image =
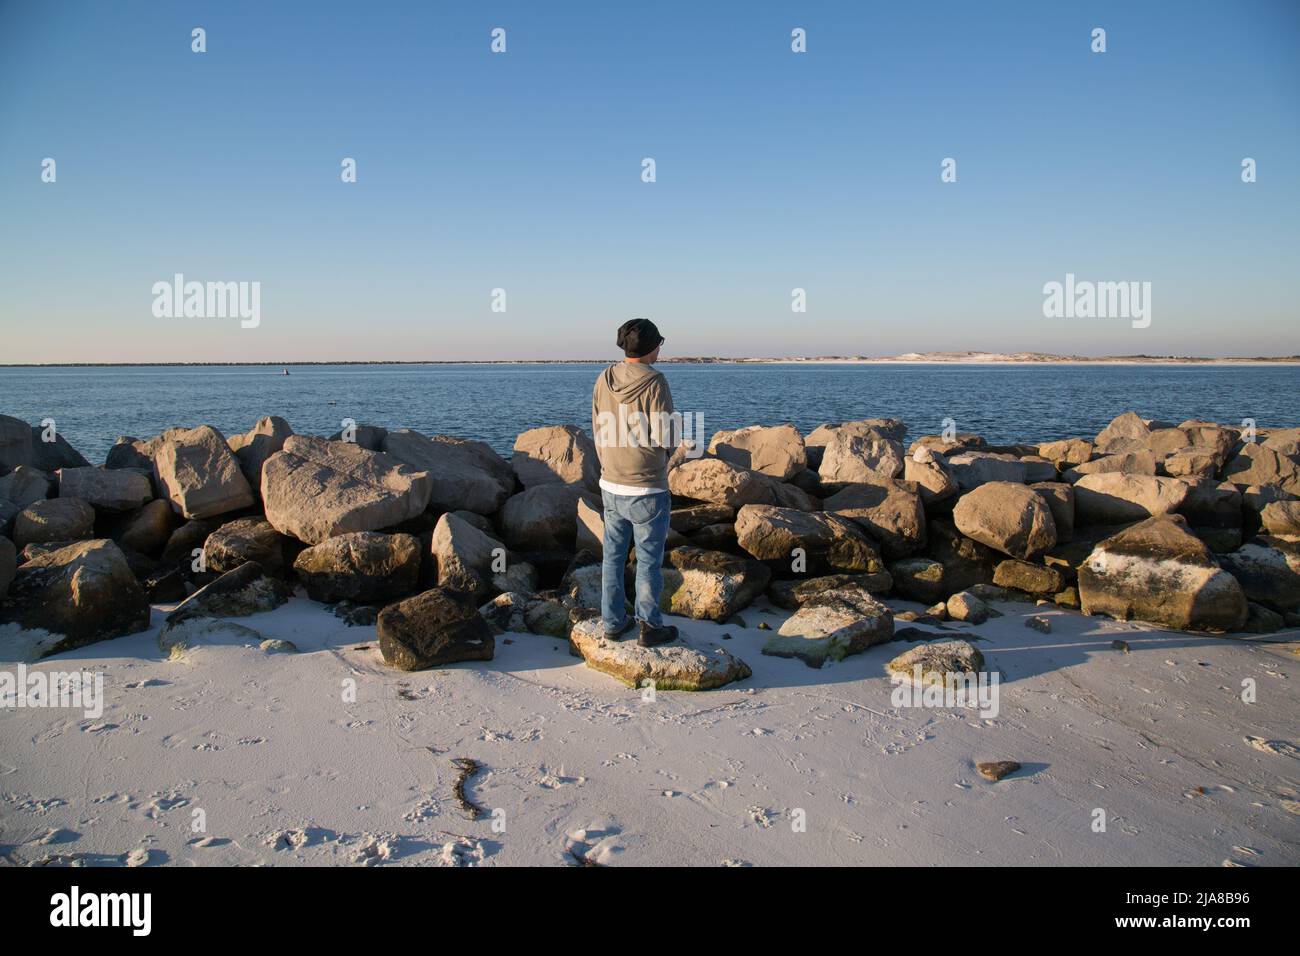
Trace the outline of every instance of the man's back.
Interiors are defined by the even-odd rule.
[[[621,362],[604,369],[596,380],[592,400],[592,425],[604,483],[641,488],[667,489],[667,458],[672,446],[672,397],[665,377],[649,364]]]

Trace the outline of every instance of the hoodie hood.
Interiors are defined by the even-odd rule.
[[[604,384],[622,404],[629,404],[653,384],[662,378],[662,374],[651,366],[638,363],[619,362],[608,367],[603,374]]]

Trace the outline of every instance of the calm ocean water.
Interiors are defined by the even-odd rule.
[[[600,365],[431,365],[427,366],[292,366],[287,378],[278,367],[0,368],[0,412],[33,422],[53,417],[60,432],[93,463],[99,463],[118,436],[151,437],[170,425],[212,424],[226,434],[247,430],[262,414],[281,414],[299,433],[332,434],[343,420],[484,440],[507,455],[518,431],[545,424],[575,423],[590,428],[590,391]],[[706,433],[749,424],[791,422],[805,431],[821,423],[868,417],[898,417],[909,424],[909,436],[939,432],[945,417],[997,444],[1092,435],[1125,409],[1176,422],[1193,417],[1235,424],[1249,416],[1261,427],[1300,426],[1300,366],[1201,366],[1063,365],[1040,366],[866,365],[662,365],[679,411],[703,413]]]

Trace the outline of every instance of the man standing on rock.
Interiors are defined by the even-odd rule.
[[[662,563],[671,510],[666,464],[680,431],[676,426],[672,398],[665,376],[653,368],[664,339],[652,321],[638,317],[620,326],[616,340],[626,359],[605,369],[596,380],[592,401],[593,432],[600,462],[604,518],[602,593],[602,615],[605,637],[616,641],[640,622],[639,645],[648,647],[671,642],[678,637],[676,626],[663,626],[659,602],[663,584]],[[636,585],[635,618],[626,614],[624,577],[629,548],[634,542],[636,551]]]

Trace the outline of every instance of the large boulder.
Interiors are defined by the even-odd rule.
[[[961,591],[949,596],[945,603],[945,612],[948,618],[955,621],[978,625],[985,623],[993,614],[994,610],[977,594],[970,591]]]
[[[1146,447],[1151,455],[1157,460],[1163,460],[1171,455],[1191,449],[1191,440],[1187,432],[1178,427],[1165,427],[1151,428],[1145,440]]]
[[[1075,500],[1073,486],[1064,482],[1047,481],[1034,483],[1029,486],[1044,499],[1051,511],[1056,529],[1057,544],[1070,541],[1073,536],[1075,511]]]
[[[1074,485],[1076,517],[1082,522],[1098,524],[1121,524],[1177,511],[1188,497],[1190,485],[1180,479],[1147,475],[1132,475],[1120,473],[1103,473],[1082,476]]]
[[[147,597],[137,582],[121,550],[111,541],[100,539],[73,543],[38,554],[17,568],[4,603],[0,605],[0,622],[15,623],[26,629],[41,629],[60,635],[61,639],[46,649],[45,654],[58,653],[88,644],[145,630],[149,625],[150,609]]]
[[[1300,500],[1278,500],[1266,504],[1260,513],[1262,527],[1269,535],[1290,536],[1300,536]]]
[[[895,478],[903,472],[905,451],[899,442],[891,439],[865,437],[842,429],[826,444],[818,470],[822,484],[833,484],[867,482]]]
[[[888,662],[886,669],[893,680],[911,683],[919,686],[934,685],[946,685],[953,679],[969,679],[969,675],[977,675],[983,670],[985,663],[982,653],[969,642],[962,640],[938,640],[916,645]]]
[[[1100,542],[1078,571],[1079,595],[1085,614],[1105,614],[1122,620],[1137,619],[1182,630],[1232,631],[1244,625],[1247,614],[1246,597],[1236,579],[1220,567],[1205,544],[1193,535],[1181,515],[1161,515],[1139,522]]]
[[[411,593],[418,588],[421,565],[421,547],[418,538],[406,533],[387,534],[367,531],[348,533],[330,538],[301,552],[292,564],[310,599],[324,603],[334,603],[345,600],[357,603],[378,603],[392,600]]]
[[[1193,478],[1210,478],[1216,474],[1221,465],[1212,454],[1196,449],[1190,449],[1167,456],[1159,464],[1157,473],[1172,477]]]
[[[1011,482],[994,481],[982,484],[963,495],[954,509],[953,520],[958,530],[967,537],[1010,556],[1027,559],[1042,554],[1056,544],[1056,530],[1051,510],[1042,496],[1028,486]]]
[[[1216,458],[1220,466],[1229,458],[1241,435],[1240,429],[1222,426],[1217,423],[1198,420],[1189,420],[1183,422],[1177,427],[1187,435],[1191,447],[1195,450],[1206,452]]]
[[[822,593],[850,588],[860,589],[872,594],[885,594],[892,588],[892,578],[888,570],[873,573],[855,574],[835,574],[799,579],[775,579],[770,582],[767,592],[772,603],[781,608],[794,610]]]
[[[1300,466],[1290,458],[1274,449],[1257,443],[1244,444],[1239,453],[1225,464],[1222,471],[1223,479],[1239,485],[1275,485],[1292,494],[1300,494]]]
[[[490,627],[468,595],[458,591],[436,587],[386,607],[380,612],[377,622],[377,633],[380,650],[386,663],[400,670],[411,671],[462,661],[491,660],[494,654],[495,640]]]
[[[769,567],[759,561],[693,547],[679,547],[669,552],[668,559],[672,566],[663,571],[664,586],[661,597],[661,606],[665,611],[697,619],[724,621],[751,603],[766,587],[771,577]]]
[[[1113,419],[1096,437],[1095,444],[1097,451],[1107,453],[1115,446],[1126,447],[1122,444],[1126,441],[1144,444],[1151,431],[1146,422],[1136,412],[1128,411]]]
[[[196,573],[203,569],[196,565],[196,560],[202,557],[206,538],[222,524],[218,518],[186,521],[173,531],[167,540],[159,559],[164,565],[185,567]]]
[[[33,442],[32,463],[35,468],[43,472],[52,474],[63,468],[76,468],[89,467],[91,463],[56,431],[49,431],[41,425],[32,425],[31,429]]]
[[[893,479],[880,479],[876,482],[850,484],[822,502],[824,511],[851,520],[874,539],[879,541],[886,556],[892,558],[904,557],[915,553],[924,547],[926,540],[926,518],[922,498],[915,483]]]
[[[173,510],[169,502],[162,499],[154,499],[138,510],[124,517],[118,529],[114,534],[114,539],[122,548],[142,554],[156,557],[163,551],[171,536],[180,524],[180,520]]]
[[[880,557],[871,541],[847,518],[820,512],[808,512],[766,505],[744,505],[736,515],[735,526],[738,544],[748,553],[759,559],[790,566],[795,558],[795,549],[801,549],[804,569],[808,571],[877,572],[883,570]]]
[[[670,520],[670,529],[684,534],[717,524],[733,523],[736,515],[735,509],[725,504],[699,504],[672,509]]]
[[[741,468],[717,458],[702,458],[684,462],[669,472],[669,490],[676,496],[736,508],[749,504],[776,504],[776,497],[770,482],[757,472]]]
[[[110,469],[128,469],[140,471],[152,475],[154,469],[153,460],[155,453],[170,432],[183,433],[186,429],[174,428],[153,439],[143,440],[128,436],[120,436],[107,453],[104,467]]]
[[[1188,492],[1177,512],[1186,518],[1193,531],[1215,551],[1232,551],[1241,545],[1243,538],[1243,495],[1233,483],[1208,479],[1187,479]]]
[[[1054,463],[1037,455],[1021,455],[1018,460],[1026,467],[1025,483],[1030,484],[1045,482],[1054,482],[1060,477]]]
[[[603,503],[583,497],[577,501],[575,546],[578,551],[586,550],[599,557],[603,552],[604,526]]]
[[[278,531],[313,545],[340,534],[391,527],[421,515],[428,503],[431,481],[427,473],[414,470],[388,454],[371,451],[350,443],[297,435],[287,437],[282,450],[267,460],[263,468],[262,494],[267,518]]]
[[[1058,468],[1062,470],[1088,462],[1092,457],[1094,450],[1094,446],[1092,442],[1076,438],[1072,438],[1042,443],[1038,445],[1038,455],[1054,463]]]
[[[1036,595],[1049,596],[1059,593],[1065,589],[1069,583],[1062,572],[1055,568],[1016,559],[1008,559],[999,563],[995,569],[993,583],[999,587],[1012,589]]]
[[[281,579],[268,576],[257,562],[249,561],[235,569],[225,573],[192,594],[168,613],[166,620],[170,623],[198,617],[224,618],[245,616],[270,611],[286,603],[292,593],[292,588]]]
[[[1288,611],[1300,608],[1300,542],[1272,536],[1261,535],[1249,541],[1236,551],[1218,556],[1221,565],[1236,578],[1249,599],[1277,610]]]
[[[919,447],[907,456],[904,463],[903,480],[914,485],[924,505],[931,505],[948,500],[958,493],[959,486],[942,456],[924,447]]]
[[[10,473],[0,478],[0,499],[7,499],[20,509],[48,497],[51,485],[50,479],[46,473],[32,466],[19,465]]]
[[[938,455],[949,456],[967,451],[986,450],[989,446],[983,437],[974,433],[957,433],[951,436],[939,435],[923,435],[916,439],[908,449],[908,453],[914,455],[919,449],[924,448]]]
[[[940,563],[943,567],[942,583],[946,588],[945,595],[992,581],[995,565],[1005,556],[998,551],[961,533],[951,521],[934,519],[929,522],[927,530],[927,544],[923,555]]]
[[[254,494],[260,496],[262,473],[265,462],[273,455],[281,450],[285,442],[293,433],[292,428],[285,419],[278,416],[264,416],[246,433],[235,435],[228,439],[228,444],[239,463],[240,469]]]
[[[839,423],[824,424],[814,429],[805,439],[805,447],[822,449],[833,441],[838,435],[853,435],[868,439],[902,441],[907,433],[907,427],[901,420],[886,418],[872,418]]]
[[[1063,475],[1069,482],[1076,482],[1085,475],[1094,474],[1119,473],[1142,475],[1155,475],[1157,471],[1157,460],[1147,448],[1132,451],[1103,455],[1084,463],[1066,470]]]
[[[1029,466],[1014,455],[1004,453],[977,451],[965,451],[947,458],[948,466],[961,491],[969,491],[991,482],[1025,483],[1029,478]]]
[[[284,572],[286,565],[286,552],[291,540],[278,532],[271,523],[261,516],[250,516],[227,522],[207,536],[203,545],[204,565],[208,571],[220,574],[233,570],[250,561],[255,561],[269,574],[278,575]]]
[[[859,653],[871,646],[891,641],[893,637],[893,615],[889,608],[875,599],[864,588],[846,587],[820,593],[807,600],[780,627],[777,634],[764,644],[762,651],[764,655],[798,658],[810,667],[819,668],[828,660],[838,661],[849,655]]]
[[[129,470],[111,470],[88,466],[80,468],[65,468],[57,471],[58,496],[62,498],[73,498],[85,501],[99,511],[110,513],[122,513],[139,509],[154,498],[151,481],[144,474]]]
[[[577,533],[577,503],[584,495],[588,495],[588,504],[594,508],[597,499],[579,485],[548,483],[532,487],[510,497],[501,508],[498,517],[498,525],[507,543],[511,548],[523,551],[572,551]]]
[[[249,507],[255,503],[255,496],[236,459],[220,432],[210,426],[204,425],[188,430],[176,431],[159,445],[154,455],[154,468],[162,497],[168,498],[177,512],[187,518],[206,518]]]
[[[740,468],[755,471],[783,481],[790,479],[808,465],[803,437],[793,425],[783,424],[773,427],[751,426],[732,431],[718,431],[713,437],[708,447],[708,453]]]
[[[597,489],[600,475],[600,467],[595,444],[585,431],[575,425],[557,425],[531,429],[518,435],[514,444],[512,466],[521,484],[526,488],[552,483],[576,484],[593,491]]]
[[[650,648],[642,648],[633,640],[610,641],[604,637],[603,625],[599,617],[577,622],[571,629],[569,639],[573,648],[589,667],[613,677],[630,687],[653,686],[655,690],[699,691],[713,689],[751,676],[751,670],[746,663],[719,646],[683,636],[673,643]]]
[[[1300,428],[1269,429],[1262,443],[1266,447],[1276,451],[1294,460],[1300,459]]]
[[[947,585],[944,565],[939,561],[926,557],[912,557],[890,563],[888,567],[894,591],[902,598],[928,605],[932,605],[944,599],[953,589]]]
[[[510,465],[485,443],[442,435],[426,436],[409,428],[387,433],[382,448],[389,455],[419,471],[427,471],[431,480],[429,505],[439,510],[464,510],[484,515],[495,513],[513,492],[515,485],[515,475]]]
[[[777,506],[805,511],[816,511],[821,510],[821,504],[818,499],[795,483],[784,483],[768,476],[757,474],[761,484],[766,485],[771,496],[771,502]],[[800,475],[813,474],[810,472],[801,472]]]
[[[378,452],[382,451],[382,447],[388,433],[386,428],[369,424],[354,422],[345,429],[341,429],[330,436],[328,440],[332,442],[342,442],[348,444],[353,444],[365,450]]]
[[[28,544],[72,541],[90,538],[93,533],[95,513],[90,504],[78,498],[41,499],[20,511],[14,518],[13,541],[20,550]]]
[[[30,466],[34,464],[31,428],[26,421],[0,414],[0,475],[6,474],[21,465]]]
[[[480,601],[490,590],[494,562],[505,559],[505,549],[503,543],[449,512],[440,517],[432,535],[431,550],[436,570],[436,579],[439,586],[468,593]]]

